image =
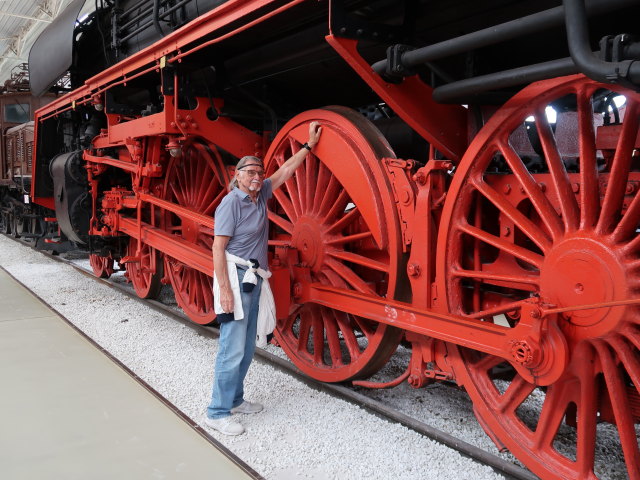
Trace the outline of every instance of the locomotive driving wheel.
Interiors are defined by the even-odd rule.
[[[378,130],[361,115],[347,108],[330,107],[326,109],[304,112],[293,119],[279,132],[266,156],[266,168],[268,177],[306,142],[309,122],[316,120],[322,125],[322,139],[290,179],[275,193],[269,216],[272,226],[270,245],[296,248],[300,265],[308,268],[311,281],[368,294],[393,297],[398,277],[401,248],[399,227],[391,193],[380,160],[384,157],[394,157],[392,150]],[[277,322],[275,336],[284,350],[297,366],[309,376],[326,382],[336,382],[371,376],[386,362],[397,347],[402,332],[394,328],[309,302],[294,308],[286,319]],[[295,278],[293,283],[305,280]]]
[[[596,464],[611,466],[609,457],[597,463],[598,455],[609,456],[611,447],[623,452],[629,478],[640,478],[640,458],[636,427],[640,414],[640,309],[636,304],[571,310],[575,307],[637,298],[640,286],[640,235],[640,196],[634,194],[640,181],[640,159],[637,148],[640,94],[597,83],[581,76],[553,79],[529,86],[502,107],[479,133],[459,165],[446,199],[438,241],[437,263],[438,289],[450,311],[513,327],[520,316],[519,302],[536,296],[544,304],[568,309],[548,321],[557,322],[570,352],[566,369],[556,381],[545,387],[536,386],[503,359],[462,348],[454,351],[457,378],[470,395],[478,418],[496,441],[505,445],[534,472],[544,478],[595,478],[603,473]]]
[[[145,299],[151,298],[154,299],[158,297],[162,287],[161,281],[163,274],[163,263],[160,254],[145,243],[142,243],[139,254],[139,261],[127,262],[127,270],[125,274],[130,280],[135,291],[138,296]],[[138,252],[138,239],[131,237],[129,243],[128,252],[128,256],[135,256]]]
[[[90,254],[89,261],[93,271],[96,276],[100,278],[109,278],[114,272],[114,260],[111,256],[107,257],[101,256],[94,254]]]
[[[182,155],[170,159],[164,186],[164,199],[203,215],[213,216],[216,208],[227,192],[226,187],[230,179],[221,157],[216,148],[200,140],[196,140],[183,146]],[[212,276],[201,272],[169,256],[165,256],[165,269],[173,287],[177,303],[194,323],[207,324],[213,322],[216,316],[213,309],[213,290]],[[191,219],[167,212],[164,219],[166,231],[211,252],[213,231]]]

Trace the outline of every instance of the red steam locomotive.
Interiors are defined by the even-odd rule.
[[[139,296],[154,297],[163,283],[171,284],[179,304],[195,323],[212,323],[212,239],[215,207],[225,194],[234,163],[246,154],[262,156],[270,173],[304,143],[308,122],[319,119],[323,126],[322,141],[270,204],[270,265],[278,312],[277,341],[306,374],[328,382],[363,381],[386,363],[402,340],[412,347],[411,361],[403,377],[416,387],[447,378],[467,390],[481,424],[499,447],[505,446],[534,472],[545,478],[596,478],[602,428],[614,431],[630,478],[640,478],[640,455],[637,430],[640,417],[640,195],[640,52],[638,0],[445,1],[441,0],[97,0],[96,10],[78,19],[84,0],[77,0],[39,37],[30,54],[31,88],[41,94],[68,71],[73,91],[36,111],[32,201],[54,210],[61,230],[70,239],[91,250],[95,274],[108,277],[116,261],[124,265]]]

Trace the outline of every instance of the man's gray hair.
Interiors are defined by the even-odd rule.
[[[253,156],[243,156],[238,162],[236,166],[235,174],[228,186],[228,190],[230,191],[234,188],[238,186],[237,175],[241,168],[248,164],[255,163],[259,165],[264,168],[263,162],[260,158]]]

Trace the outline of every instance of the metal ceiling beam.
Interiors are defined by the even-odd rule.
[[[2,32],[13,36],[3,39],[5,42],[9,41],[7,46],[0,49],[0,83],[9,77],[9,73],[16,64],[27,62],[29,51],[33,42],[45,26],[53,21],[58,14],[63,10],[63,6],[67,5],[70,0],[38,0],[31,15],[23,15],[24,9],[17,13],[7,1],[0,0],[0,6],[4,9],[0,10],[0,19],[12,17],[20,19],[19,24],[10,31]]]
[[[3,15],[15,17],[24,19],[29,20],[42,22],[51,23],[52,20],[40,19],[42,18],[26,16],[4,11],[0,11],[0,15]]]

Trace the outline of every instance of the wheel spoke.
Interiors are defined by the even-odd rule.
[[[322,216],[322,206],[327,198],[331,196],[331,192],[328,187],[329,183],[334,177],[326,166],[319,161],[317,170],[318,174],[312,206],[312,213]]]
[[[290,203],[292,206],[296,217],[301,217],[303,210],[300,204],[300,195],[296,181],[296,177],[292,177],[285,181],[284,185],[289,195]]]
[[[341,190],[337,195],[334,200],[332,206],[326,212],[322,218],[322,223],[325,224],[331,223],[333,221],[341,215],[343,216],[349,202],[349,196],[345,190]]]
[[[344,214],[344,216],[335,222],[327,228],[327,233],[332,234],[336,234],[340,232],[358,218],[359,218],[359,213],[357,207],[355,207],[350,210]]]
[[[523,260],[539,269],[541,267],[543,260],[542,256],[524,248],[504,240],[468,224],[462,224],[459,228],[464,232],[486,243]]]
[[[300,321],[298,341],[298,352],[308,352],[308,347],[309,337],[311,329],[311,324],[310,315],[307,310],[303,316],[302,312],[300,316]]]
[[[535,118],[535,122],[554,186],[558,195],[560,207],[564,221],[566,232],[574,231],[578,228],[579,218],[579,214],[577,202],[565,167],[559,151],[556,144],[555,139],[546,115],[545,111],[537,111]]]
[[[340,212],[343,212],[348,202],[348,194],[342,187],[334,176],[332,175],[327,188],[317,211],[318,216],[322,218],[322,223],[326,223],[333,218]]]
[[[343,251],[345,250],[327,250],[327,254],[334,258],[340,259],[348,262],[358,264],[368,268],[384,272],[388,271],[390,264],[377,261],[359,254]]]
[[[516,275],[510,274],[500,274],[485,270],[480,271],[476,270],[468,270],[460,268],[457,268],[452,271],[452,275],[456,277],[476,279],[477,280],[483,280],[483,282],[495,285],[500,285],[509,284],[511,288],[532,290],[531,286],[539,287],[540,279],[538,275],[535,275],[524,273]]]
[[[201,172],[201,186],[198,190],[203,193],[197,200],[193,208],[198,211],[205,211],[206,206],[210,205],[215,196],[220,193],[220,187],[211,180],[212,170],[207,169],[203,172]]]
[[[472,180],[474,187],[486,198],[503,213],[545,253],[551,245],[549,240],[542,230],[519,210],[495,190],[485,182],[481,180]]]
[[[176,189],[179,188],[179,185],[171,184],[170,187],[172,193],[178,204],[183,205],[187,204],[186,203],[183,196],[181,190],[180,192]]]
[[[332,259],[327,259],[325,264],[334,271],[356,290],[362,293],[368,293],[375,294],[371,287],[354,272],[343,264]]]
[[[194,197],[193,199],[194,184],[192,186],[190,179],[194,178],[192,171],[194,165],[191,159],[191,155],[187,153],[187,155],[183,162],[184,168],[181,172],[180,178],[181,182],[180,183],[184,191],[185,201],[188,206],[193,206]]]
[[[635,422],[631,414],[631,409],[628,400],[626,387],[620,371],[618,367],[615,363],[612,355],[608,348],[602,343],[598,341],[594,343],[603,367],[603,371],[620,439],[627,467],[629,473],[635,472],[636,478],[640,470],[640,452],[638,445],[634,426]]]
[[[358,358],[361,353],[357,338],[353,330],[352,324],[350,320],[353,317],[343,312],[334,311],[334,316],[339,326],[340,330],[343,334],[343,337],[351,359],[352,361]]]
[[[593,116],[592,95],[594,90],[590,85],[577,90],[577,107],[579,138],[580,172],[580,203],[581,219],[580,228],[584,230],[595,227],[600,207],[599,198],[599,188],[595,133]]]
[[[578,470],[582,478],[588,478],[593,476],[593,471],[595,452],[596,434],[597,436],[596,423],[598,414],[597,409],[597,401],[598,395],[596,387],[596,381],[593,363],[589,362],[579,362],[577,368],[577,372],[580,384],[580,401],[577,406],[577,436],[576,459]],[[582,354],[587,358],[593,356],[592,348]]]
[[[333,315],[323,315],[325,330],[331,358],[332,362],[332,366],[338,366],[343,365],[340,340],[335,318]]]
[[[293,202],[295,206],[299,206],[299,212],[301,215],[308,211],[307,200],[307,195],[309,195],[310,184],[307,180],[307,166],[304,161],[296,170],[294,173],[294,181],[298,196]],[[293,137],[289,137],[290,150],[291,156],[301,149],[301,144],[296,141]],[[292,196],[293,192],[291,192]]]
[[[289,199],[284,192],[280,189],[273,191],[273,194],[277,201],[280,206],[284,211],[284,212],[290,221],[294,221],[299,218],[297,213],[296,213],[292,204]]]
[[[538,424],[534,436],[535,442],[538,448],[543,449],[552,448],[553,440],[556,436],[559,428],[563,421],[568,404],[564,392],[564,384],[554,384],[548,388]]]
[[[638,131],[638,104],[628,99],[627,110],[622,128],[614,156],[610,175],[608,185],[605,192],[602,208],[596,227],[596,231],[602,234],[610,232],[617,221],[622,208],[628,178],[631,165],[632,155]]]
[[[279,215],[268,210],[268,216],[270,221],[275,224],[282,228],[286,232],[293,235],[294,228],[293,224]]]
[[[636,236],[636,230],[640,222],[640,195],[636,195],[633,199],[627,210],[624,214],[621,220],[612,233],[612,241],[616,243],[621,243],[632,238],[640,238]]]
[[[323,357],[324,351],[324,331],[322,318],[319,314],[317,306],[313,306],[309,309],[312,317],[313,334],[314,362],[319,365],[324,363]]]
[[[326,241],[327,245],[335,246],[344,245],[350,243],[358,242],[359,241],[368,239],[374,237],[370,231],[366,231],[364,232],[330,239]]]
[[[310,213],[313,212],[315,206],[314,199],[317,192],[317,183],[318,179],[313,177],[317,174],[318,167],[316,157],[312,153],[308,153],[306,160],[306,173],[305,180],[306,188],[305,193],[306,195],[304,205],[305,211]]]
[[[620,336],[616,336],[607,340],[610,343],[623,365],[636,390],[640,389],[640,360],[638,357],[638,353],[637,349],[632,349],[630,345]]]
[[[521,159],[511,146],[503,142],[499,142],[498,146],[514,175],[518,180],[523,188],[526,195],[528,196],[554,240],[559,238],[562,235],[563,227],[559,218],[553,206],[533,177],[528,171]]]
[[[286,317],[286,318],[282,320],[278,319],[278,328],[283,331],[285,331],[293,336],[294,336],[293,327],[295,323],[297,316],[296,314],[291,314]]]
[[[527,398],[533,391],[535,387],[517,374],[516,377],[512,380],[504,394],[500,398],[500,403],[499,407],[502,412],[510,413],[515,411]]]
[[[372,338],[375,333],[375,329],[374,325],[376,324],[372,322],[361,317],[355,316],[354,320],[358,328],[363,334],[367,338]]]

